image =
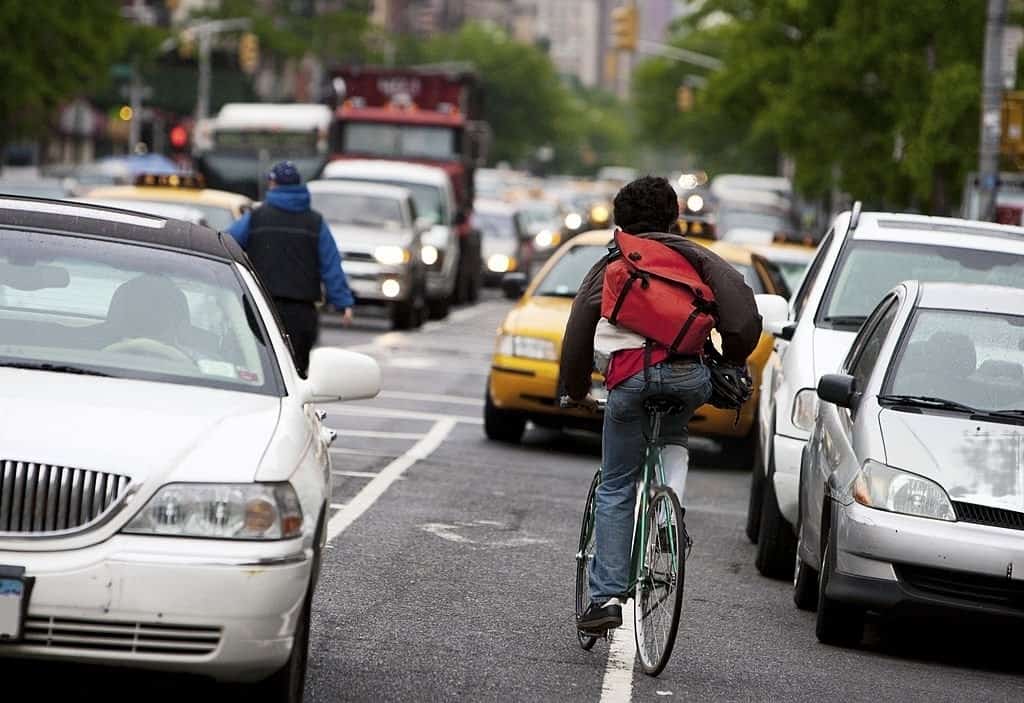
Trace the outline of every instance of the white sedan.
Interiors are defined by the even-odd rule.
[[[237,682],[261,681],[259,691],[282,701],[301,701],[311,608],[331,491],[329,444],[334,435],[323,426],[314,402],[372,397],[379,391],[380,370],[371,358],[337,349],[314,349],[308,379],[297,374],[284,336],[244,254],[231,238],[185,222],[86,205],[0,198],[0,463],[0,656],[62,659],[185,671]]]

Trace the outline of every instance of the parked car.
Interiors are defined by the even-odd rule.
[[[84,203],[160,216],[165,218],[176,219],[195,224],[209,226],[203,213],[195,208],[173,203],[135,200],[120,200],[112,198],[73,198],[68,201]]]
[[[899,285],[882,299],[862,326],[837,374],[823,375],[816,388],[822,404],[802,457],[794,599],[799,607],[817,610],[816,634],[823,643],[850,644],[861,640],[866,611],[929,614],[957,612],[1020,618],[1024,613],[1018,561],[1024,563],[1024,485],[1021,481],[1024,439],[1024,290],[1018,287],[908,282]]]
[[[477,199],[474,204],[474,222],[481,232],[481,244],[483,269],[483,281],[485,285],[496,286],[500,284],[503,276],[507,273],[521,271],[529,273],[534,251],[534,246],[525,217],[520,206],[499,201]]]
[[[187,672],[231,682],[260,682],[248,693],[288,702],[301,700],[312,608],[331,497],[330,432],[312,406],[315,402],[373,397],[379,390],[380,369],[369,356],[322,347],[313,351],[307,379],[299,375],[273,310],[241,248],[230,237],[184,222],[77,203],[0,198],[0,513],[0,657],[47,659]]]
[[[528,286],[525,274],[511,274],[504,282],[506,296],[519,300],[500,326],[487,389],[484,415],[486,435],[492,440],[519,442],[528,421],[549,428],[575,427],[600,431],[600,418],[585,411],[560,408],[556,398],[562,338],[574,297],[587,272],[606,252],[613,235],[610,230],[596,230],[579,235],[561,247]],[[734,411],[721,410],[708,405],[700,407],[691,420],[690,431],[694,434],[728,440],[722,444],[730,462],[750,467],[757,401],[755,396],[744,405],[738,418]],[[778,286],[782,276],[745,250],[722,242],[701,242],[736,267],[757,295],[762,315],[774,319],[784,319],[784,292]],[[747,361],[756,388],[761,369],[772,351],[773,337],[766,332]],[[603,378],[594,373],[595,394],[603,394]]]
[[[393,329],[405,330],[420,326],[427,316],[427,286],[422,237],[433,226],[430,218],[414,218],[416,210],[412,194],[404,188],[379,184],[337,180],[315,180],[308,183],[312,205],[327,221],[343,259],[343,267],[358,304],[384,305],[388,308]]]
[[[416,204],[416,216],[430,218],[430,229],[423,234],[423,247],[419,255],[427,269],[427,301],[431,317],[437,319],[446,317],[457,293],[456,289],[462,252],[458,230],[456,200],[451,180],[444,170],[438,167],[391,161],[354,159],[329,162],[324,169],[321,179],[371,182],[399,186],[410,191]]]
[[[797,292],[790,301],[790,320],[774,329],[780,343],[763,375],[758,414],[760,449],[752,477],[746,529],[749,538],[758,543],[756,566],[763,575],[784,579],[791,574],[795,551],[800,456],[813,425],[818,406],[816,388],[820,375],[836,371],[862,323],[884,294],[903,279],[1024,286],[1024,228],[946,218],[886,213],[861,213],[859,204],[838,216],[824,238]]]

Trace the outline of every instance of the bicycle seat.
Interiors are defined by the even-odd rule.
[[[689,409],[686,403],[676,396],[664,394],[660,394],[651,396],[644,401],[645,410],[650,414],[660,414],[664,415],[681,414]]]

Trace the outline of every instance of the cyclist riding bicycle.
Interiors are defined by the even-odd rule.
[[[709,250],[673,232],[679,215],[678,197],[666,179],[647,176],[625,185],[614,198],[613,211],[617,245],[589,271],[575,297],[563,342],[560,366],[561,389],[575,402],[590,403],[591,377],[594,366],[604,373],[608,396],[603,418],[602,477],[596,496],[595,553],[589,585],[590,605],[576,623],[581,631],[598,632],[620,626],[628,587],[637,480],[645,450],[645,400],[656,395],[674,396],[682,412],[665,417],[661,432],[665,481],[682,502],[688,468],[687,427],[694,411],[712,397],[711,371],[705,360],[706,328],[699,328],[702,339],[689,341],[683,355],[675,343],[658,343],[621,324],[612,324],[622,305],[621,301],[609,316],[605,274],[618,258],[642,264],[643,255],[660,260],[699,280],[690,289],[709,289],[714,298],[697,296],[698,312],[707,312],[721,339],[721,359],[716,371],[719,395],[729,395],[732,386],[741,399],[750,385],[745,362],[760,338],[761,322],[753,293],[738,270]],[[671,278],[641,271],[635,275],[640,283],[626,282],[624,289],[647,292],[653,278]],[[625,258],[620,250],[626,241],[657,251],[651,256],[631,250]],[[656,326],[660,321],[653,309],[639,313]],[[675,341],[679,341],[691,326],[687,323]],[[669,249],[650,246],[655,241]]]

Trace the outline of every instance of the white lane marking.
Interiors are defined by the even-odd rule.
[[[393,418],[415,420],[427,420],[438,421],[444,419],[449,419],[455,422],[482,425],[484,420],[480,417],[462,416],[456,416],[433,413],[420,412],[360,405],[344,404],[331,405],[330,413],[334,414]],[[340,429],[338,434],[343,434]]]
[[[445,320],[451,323],[463,323],[493,310],[499,306],[505,305],[494,301],[488,301],[484,303],[478,303],[474,305],[454,311]]]
[[[338,510],[342,509],[347,505],[344,503],[331,503],[330,506],[331,509]]]
[[[630,601],[631,606],[623,607],[623,625],[612,632],[607,664],[603,681],[600,703],[630,703],[632,691],[633,672],[636,654],[634,628],[634,614],[635,602]]]
[[[421,393],[398,391],[390,391],[384,390],[379,393],[378,397],[402,400],[409,400],[445,404],[455,404],[466,405],[476,407],[482,407],[484,403],[483,399],[460,396],[437,394]]]
[[[360,478],[374,478],[379,474],[376,472],[354,471],[332,470],[331,473],[336,476]]]
[[[393,458],[396,456],[396,452],[378,452],[342,447],[331,447],[329,451],[333,454],[349,455],[380,458]]]
[[[457,532],[460,529],[486,528],[493,527],[504,528],[504,523],[486,520],[478,520],[471,522],[457,522],[452,524],[442,523],[427,523],[420,526],[421,529],[440,538],[456,543],[478,545],[488,548],[516,547],[547,543],[551,540],[524,536],[519,536],[506,539],[492,540],[473,539]]]
[[[337,431],[339,436],[353,437],[376,438],[388,439],[415,440],[421,439],[424,435],[423,433],[414,433],[381,431],[355,430],[350,430],[338,428],[330,428]]]
[[[403,454],[390,463],[383,469],[352,498],[350,502],[330,519],[327,526],[327,540],[331,541],[347,528],[370,507],[374,504],[393,482],[418,461],[426,458],[440,446],[456,426],[456,420],[452,418],[445,418],[437,421],[424,437]]]
[[[428,523],[421,526],[421,529],[436,536],[451,542],[460,543],[472,543],[471,539],[465,536],[452,531],[458,526],[441,523]]]

